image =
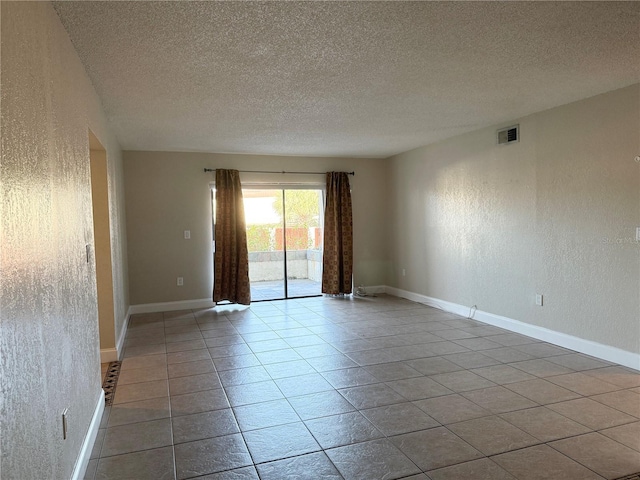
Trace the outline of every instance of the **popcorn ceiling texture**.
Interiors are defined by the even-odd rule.
[[[117,142],[108,130],[99,100],[67,35],[51,5],[46,2],[1,2],[2,141],[0,206],[1,248],[0,394],[0,476],[3,480],[48,479],[70,478],[101,392],[95,261],[86,262],[85,244],[93,244],[93,235],[89,156],[89,128],[107,150],[111,212],[113,270],[117,333],[121,330],[128,304],[126,278],[126,250],[123,211],[123,186],[121,153]],[[62,439],[61,412],[68,407],[68,440]]]
[[[385,157],[460,134],[636,83],[640,75],[638,62],[640,9],[639,2],[137,2],[59,2],[53,3],[100,96],[117,137],[125,150],[228,152],[289,155]]]

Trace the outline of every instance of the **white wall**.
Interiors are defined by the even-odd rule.
[[[354,232],[354,280],[356,284],[373,285],[384,284],[388,269],[386,223],[387,196],[385,159],[287,157],[244,155],[125,151],[124,155],[131,305],[212,298],[212,264],[210,183],[215,179],[212,173],[204,174],[204,168],[232,168],[242,170],[291,171],[355,171],[356,175],[351,178]],[[275,181],[295,182],[301,178],[290,174],[283,179],[281,175],[263,177]],[[184,286],[178,288],[175,281],[178,276],[184,277]],[[191,230],[191,240],[183,240],[183,230]],[[256,180],[256,175],[242,175],[243,180]],[[315,181],[324,182],[324,176],[314,176]]]
[[[1,234],[0,349],[0,475],[3,480],[46,479],[65,479],[71,476],[93,416],[100,404],[101,380],[100,375],[95,261],[86,262],[85,244],[93,244],[93,234],[89,152],[89,128],[107,151],[115,313],[121,329],[128,306],[121,153],[119,146],[108,130],[100,102],[50,2],[1,2],[2,140],[0,209]],[[63,441],[61,413],[68,406],[69,436]]]
[[[391,255],[390,286],[463,305],[475,305],[481,310],[635,353],[640,353],[640,243],[635,241],[635,228],[640,225],[640,164],[633,159],[640,154],[640,87],[636,85],[512,121],[520,124],[521,142],[506,146],[496,146],[496,128],[489,128],[391,157],[389,167],[392,197],[390,209]],[[535,293],[544,294],[544,307],[535,306]]]

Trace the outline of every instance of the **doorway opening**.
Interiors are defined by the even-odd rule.
[[[94,237],[93,253],[95,257],[99,328],[101,359],[101,363],[117,361],[119,356],[116,346],[114,304],[111,246],[110,221],[109,216],[108,177],[106,151],[94,134],[89,130],[90,166],[92,202]]]
[[[288,186],[259,184],[254,186],[244,186],[243,191],[249,262],[249,274],[252,302],[321,296],[324,201],[324,191],[317,186],[299,185]],[[215,211],[215,194],[212,188],[213,213]]]
[[[265,189],[261,188],[243,188],[249,259],[249,272],[252,300],[256,301],[294,298],[321,295],[322,259],[322,247],[323,191],[318,189],[284,188]]]

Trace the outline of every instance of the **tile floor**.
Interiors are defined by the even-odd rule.
[[[230,306],[215,309],[134,315],[130,320],[123,363],[113,405],[106,408],[86,477],[90,479],[347,479],[475,480],[612,479],[640,472],[640,373],[545,343],[392,296],[370,298],[315,298],[252,304],[251,308]]]

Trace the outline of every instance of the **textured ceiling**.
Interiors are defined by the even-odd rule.
[[[109,120],[124,150],[196,151],[321,156],[388,156],[442,139],[636,83],[640,78],[640,2],[330,2],[62,1],[53,3],[101,98]]]

